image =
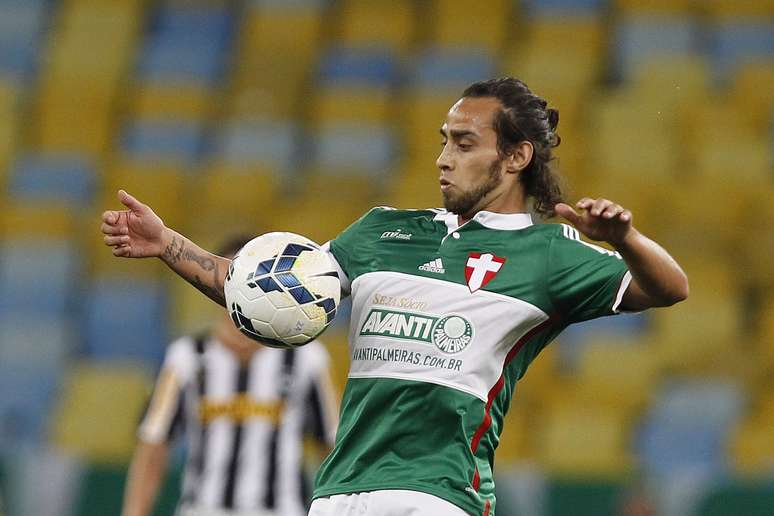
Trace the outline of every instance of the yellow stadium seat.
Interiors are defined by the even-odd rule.
[[[169,282],[170,302],[170,317],[172,325],[171,332],[176,335],[189,334],[194,334],[211,329],[218,316],[222,314],[224,310],[187,282],[180,278],[174,278]],[[189,236],[205,249],[214,250],[213,242],[207,242],[193,235]]]
[[[427,170],[434,166],[435,161],[441,150],[442,137],[439,131],[445,121],[449,109],[457,99],[449,96],[438,96],[410,95],[398,102],[398,109],[402,116],[401,124],[406,146],[406,153],[405,157],[408,169]]]
[[[58,447],[91,462],[125,464],[130,458],[136,443],[136,428],[148,395],[152,380],[144,369],[129,365],[80,363],[72,368],[52,420],[52,442]]]
[[[211,217],[221,220],[245,221],[257,229],[261,227],[263,222],[271,213],[274,207],[281,199],[280,184],[274,171],[267,169],[244,169],[234,168],[224,164],[214,164],[209,167],[198,181],[197,209]]]
[[[712,372],[727,366],[726,361],[728,357],[740,352],[741,340],[741,291],[733,268],[709,256],[696,253],[691,260],[680,260],[692,286],[689,300],[669,308],[654,310],[652,314],[656,332],[648,337],[665,366],[688,372]]]
[[[5,171],[11,161],[17,145],[17,112],[17,101],[18,95],[16,89],[11,84],[0,81],[0,188],[3,184],[2,180],[6,175]]]
[[[741,64],[734,78],[732,89],[732,97],[735,104],[742,113],[750,119],[753,127],[759,134],[768,130],[774,115],[774,60],[755,62]]]
[[[345,46],[362,47],[372,46],[382,48],[387,48],[396,52],[405,52],[414,42],[415,11],[413,2],[406,0],[347,0],[342,2],[339,11],[339,28],[336,40]]]
[[[588,138],[590,166],[595,169],[609,171],[621,180],[647,182],[672,181],[680,171],[678,142],[674,137],[676,130],[676,117],[672,111],[664,108],[661,104],[639,96],[634,92],[625,90],[612,93],[591,105],[589,125],[590,133]]]
[[[536,18],[529,26],[527,47],[532,51],[544,55],[560,56],[571,55],[584,62],[593,62],[602,56],[606,41],[607,30],[602,19],[598,17],[547,17]],[[571,34],[573,44],[568,46],[567,39]]]
[[[565,407],[560,405],[548,411],[542,429],[537,432],[540,436],[538,458],[548,472],[555,475],[606,478],[619,478],[632,470],[633,460],[628,450],[630,437],[629,424],[623,414],[591,406],[574,405]]]
[[[631,81],[633,89],[638,90],[643,96],[660,101],[666,105],[675,105],[682,100],[691,100],[695,102],[708,96],[710,79],[710,73],[708,64],[703,58],[694,56],[660,56],[646,61],[634,69]]]
[[[442,207],[442,201],[438,180],[439,174],[438,169],[430,164],[419,171],[405,175],[395,180],[391,186],[392,190],[387,204],[402,209],[421,209]]]
[[[623,343],[620,339],[597,337],[583,349],[573,381],[573,400],[582,400],[581,404],[593,404],[631,415],[644,408],[649,401],[659,374],[659,366],[658,356],[655,349],[639,340],[629,339]]]
[[[363,121],[381,123],[387,122],[391,114],[391,93],[386,89],[377,89],[337,87],[321,88],[313,102],[310,118],[313,125],[344,121]]]
[[[774,426],[774,395],[766,385],[761,395],[752,403],[750,411],[746,418],[738,424],[731,436],[728,449],[731,461],[737,472],[746,475],[759,475],[770,470],[774,463],[774,432],[771,431]]]
[[[512,2],[505,0],[491,0],[476,4],[474,9],[466,0],[435,0],[433,7],[433,16],[435,24],[435,30],[431,40],[433,44],[446,47],[469,46],[487,49],[495,53],[501,50],[509,34],[510,28]]]
[[[8,202],[3,202],[3,208],[0,214],[0,234],[2,238],[15,237],[21,237],[28,235],[38,238],[46,237],[63,238],[75,236],[79,226],[79,219],[70,207],[53,203],[44,203],[38,204],[26,202],[21,203],[9,198]]]
[[[202,87],[179,85],[160,85],[144,85],[139,88],[133,110],[134,114],[137,118],[153,118],[168,117],[183,120],[195,121],[207,117],[213,106],[208,89]]]
[[[331,376],[338,393],[343,393],[347,379],[350,362],[350,357],[347,332],[345,328],[331,328],[324,333],[321,339],[331,358]]]
[[[707,0],[700,3],[706,13],[716,17],[739,17],[743,16],[756,17],[771,17],[774,13],[774,0]]]

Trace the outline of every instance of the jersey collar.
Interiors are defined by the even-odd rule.
[[[485,211],[479,211],[474,215],[473,220],[490,229],[501,230],[517,230],[526,228],[533,225],[532,216],[528,213],[514,213],[508,214]],[[457,214],[449,212],[446,210],[439,210],[434,220],[445,222],[449,232],[454,231],[459,228],[458,219]]]

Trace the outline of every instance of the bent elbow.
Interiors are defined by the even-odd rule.
[[[688,298],[690,291],[689,283],[687,278],[685,275],[682,280],[670,293],[665,300],[667,303],[663,306],[671,306],[683,301],[684,301]]]

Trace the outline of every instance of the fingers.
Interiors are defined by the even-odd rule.
[[[558,203],[555,207],[555,212],[575,225],[580,219],[580,215],[570,206],[564,203]]]
[[[631,220],[631,212],[625,210],[622,206],[604,198],[597,199],[583,198],[575,204],[578,208],[586,210],[589,214],[595,217],[600,217],[606,219],[611,219],[618,217],[625,222]],[[626,217],[622,217],[625,211],[627,213]]]
[[[106,246],[117,246],[126,245],[130,244],[130,238],[128,235],[124,235],[114,236],[106,235],[102,238]]]
[[[122,245],[124,246],[114,247],[112,251],[113,256],[120,257],[130,257],[131,255],[131,247],[127,245]]]
[[[122,189],[118,191],[118,197],[119,201],[132,211],[141,211],[144,207],[144,205],[131,195]]]

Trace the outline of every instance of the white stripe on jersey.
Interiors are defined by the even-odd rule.
[[[314,342],[294,351],[266,348],[259,350],[243,368],[245,393],[240,396],[237,390],[240,374],[240,362],[228,349],[211,337],[205,341],[202,353],[198,353],[195,339],[187,337],[170,344],[149,410],[138,431],[140,438],[152,437],[156,443],[170,438],[175,413],[182,408],[189,454],[184,474],[182,505],[225,510],[224,502],[230,499],[235,510],[271,509],[263,505],[266,499],[274,499],[274,509],[278,514],[301,515],[306,501],[302,499],[301,475],[305,418],[309,413],[320,411],[328,446],[333,444],[338,408],[322,402],[310,407],[311,392],[328,392],[328,356],[321,344]],[[169,398],[169,377],[176,378],[174,394],[179,403],[156,401]],[[283,358],[293,352],[288,372],[283,372]],[[281,385],[287,385],[287,395],[282,400]],[[273,437],[276,431],[277,450],[272,453]],[[272,455],[277,457],[277,464],[269,464]],[[203,458],[198,460],[198,452],[203,452]],[[268,478],[272,469],[275,478]],[[203,384],[204,396],[199,395]]]
[[[621,255],[617,252],[612,251],[600,246],[582,240],[577,229],[572,226],[565,224],[561,224],[563,229],[563,236],[571,240],[574,240],[602,254],[604,254],[622,259]]]

